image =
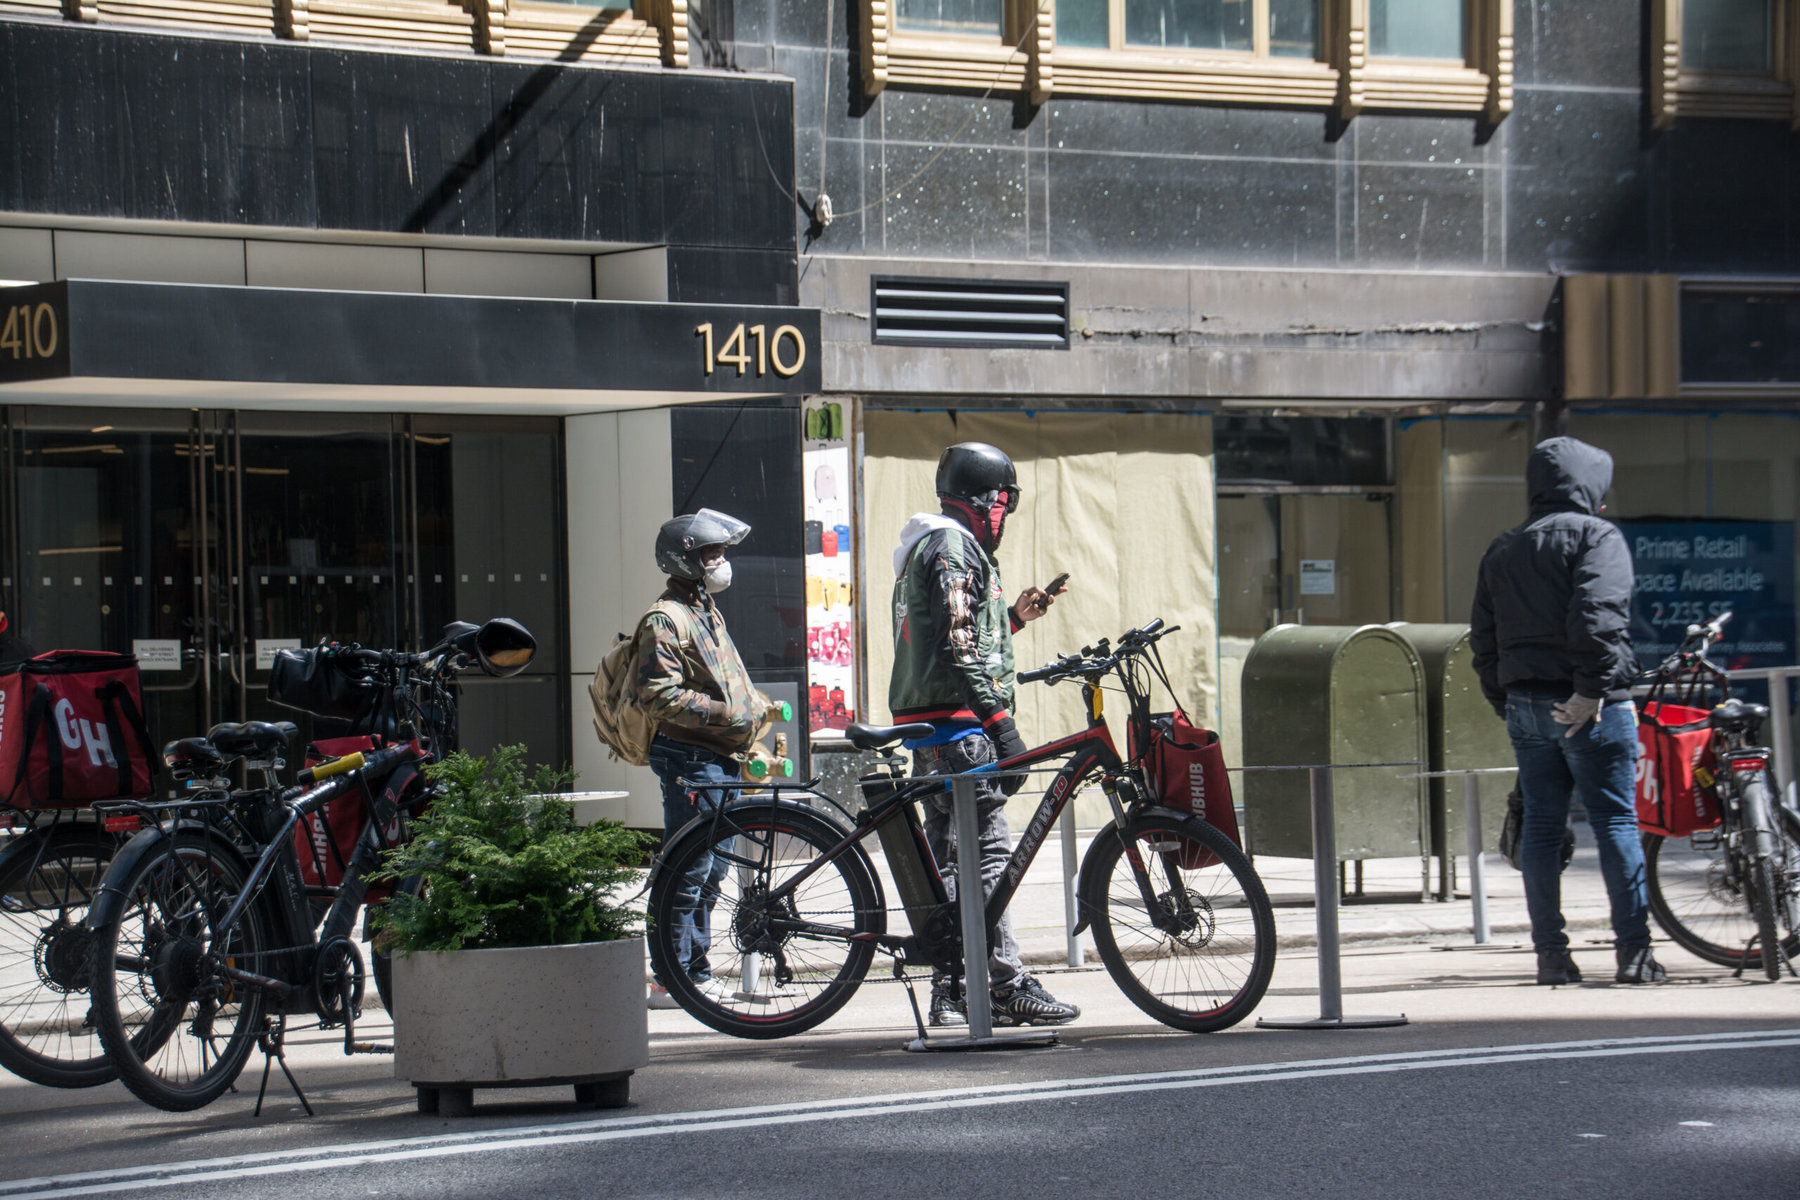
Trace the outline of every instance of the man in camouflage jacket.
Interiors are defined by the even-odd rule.
[[[914,775],[959,773],[1026,751],[1011,715],[1014,681],[1012,633],[1047,610],[1054,598],[1041,588],[1029,587],[1009,607],[994,557],[1007,515],[1016,508],[1020,491],[1012,461],[1001,451],[984,443],[963,443],[946,449],[938,467],[937,486],[941,512],[915,514],[904,528],[893,560],[897,578],[893,594],[894,664],[888,704],[896,722],[930,722],[933,734],[905,743],[914,751]],[[1024,971],[1009,914],[999,921],[990,951],[989,972],[994,1024],[1060,1024],[1080,1015],[1076,1007],[1055,1000]],[[1011,854],[1011,838],[1004,805],[1025,778],[989,776],[978,783],[979,853],[984,884],[991,891]],[[954,897],[956,850],[952,835],[952,798],[946,791],[924,803],[927,841]],[[966,1003],[946,976],[935,973],[930,1018],[938,1026],[966,1024]]]

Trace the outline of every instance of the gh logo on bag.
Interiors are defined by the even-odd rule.
[[[64,746],[71,751],[86,750],[90,765],[97,767],[102,765],[116,769],[118,764],[113,754],[109,732],[103,725],[97,729],[89,719],[74,717],[72,700],[65,698],[56,703],[53,708],[55,723]]]

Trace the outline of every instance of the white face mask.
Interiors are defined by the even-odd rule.
[[[703,583],[707,593],[720,593],[730,587],[732,580],[732,567],[729,560],[722,560],[706,567]]]

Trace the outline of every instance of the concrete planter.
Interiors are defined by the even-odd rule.
[[[627,1104],[630,1074],[648,1063],[648,1026],[645,999],[645,941],[636,938],[571,945],[396,955],[393,960],[396,1077],[417,1087],[420,1111],[467,1116],[475,1088],[574,1085],[576,1101],[604,1108]]]

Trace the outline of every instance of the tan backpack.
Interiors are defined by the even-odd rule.
[[[632,635],[619,634],[613,646],[600,662],[588,690],[593,712],[593,724],[599,740],[610,748],[612,758],[636,766],[647,766],[649,748],[657,730],[657,722],[641,709],[637,697],[635,666],[647,628],[645,620],[641,618]],[[665,610],[660,601],[644,614]]]

